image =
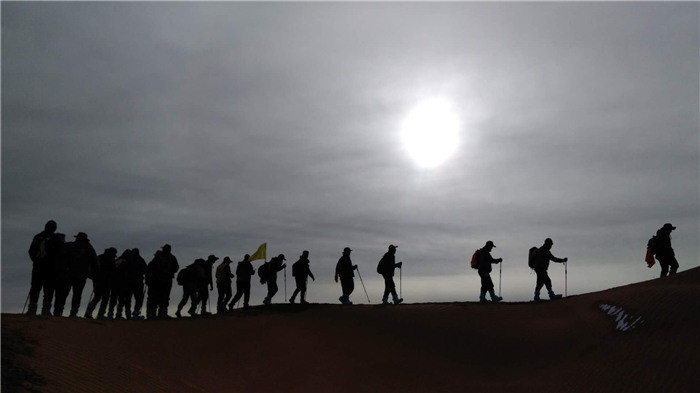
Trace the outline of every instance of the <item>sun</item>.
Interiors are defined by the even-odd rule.
[[[446,161],[455,151],[458,145],[459,121],[457,115],[453,112],[449,102],[441,99],[431,99],[423,102],[416,106],[403,123],[401,132],[404,146],[412,158],[419,167],[427,169],[435,168]]]

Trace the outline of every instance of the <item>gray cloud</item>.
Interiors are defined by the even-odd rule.
[[[472,299],[478,290],[477,277],[464,269],[468,255],[490,238],[499,246],[495,252],[509,263],[503,284],[508,300],[529,298],[533,281],[525,264],[525,251],[548,236],[555,238],[554,254],[572,257],[570,288],[579,293],[654,277],[642,262],[646,239],[667,220],[679,226],[674,242],[682,267],[698,264],[698,122],[698,4],[643,3],[441,3],[2,3],[2,308],[11,312],[20,308],[29,283],[30,266],[25,254],[32,236],[52,217],[67,234],[87,231],[97,249],[139,247],[146,256],[168,241],[183,265],[209,252],[238,258],[266,240],[272,253],[284,252],[294,257],[309,248],[319,281],[329,281],[343,246],[350,245],[368,283],[377,293],[381,285],[373,276],[374,265],[390,243],[397,243],[415,289],[409,301]],[[402,119],[421,100],[437,96],[450,100],[462,119],[461,142],[455,156],[434,171],[418,170],[402,147],[399,132]],[[338,288],[326,284],[315,294],[318,301],[334,301]],[[427,290],[437,277],[445,277],[445,288]]]

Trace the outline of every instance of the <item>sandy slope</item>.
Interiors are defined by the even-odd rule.
[[[3,391],[84,392],[144,392],[169,391],[216,392],[274,392],[283,391],[358,392],[463,391],[486,392],[518,391],[581,392],[700,392],[700,267],[670,277],[541,304],[521,303],[483,304],[469,303],[411,304],[396,306],[365,306],[313,305],[305,308],[282,305],[232,315],[165,321],[104,321],[2,314],[3,352]],[[602,303],[619,306],[634,317],[640,316],[645,320],[627,332],[617,331],[615,319],[599,309]],[[11,375],[25,375],[31,379],[22,386],[5,375],[12,369]]]

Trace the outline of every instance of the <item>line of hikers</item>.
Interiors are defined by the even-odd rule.
[[[33,266],[27,313],[33,315],[37,313],[39,297],[43,289],[44,296],[41,315],[50,315],[53,304],[53,315],[62,316],[68,294],[72,291],[70,317],[77,317],[85,284],[88,278],[93,281],[93,293],[83,317],[91,319],[99,303],[97,318],[106,318],[126,319],[143,319],[141,311],[147,291],[146,315],[149,319],[167,318],[173,279],[183,287],[183,296],[177,307],[176,316],[181,317],[182,308],[190,301],[189,315],[196,315],[197,309],[204,315],[208,314],[209,291],[213,290],[213,265],[219,258],[212,254],[206,259],[198,258],[192,264],[181,269],[168,243],[156,252],[152,260],[147,265],[138,248],[124,250],[119,257],[115,248],[111,247],[98,256],[85,233],[79,232],[72,242],[65,242],[65,235],[56,232],[57,223],[50,219],[42,232],[34,236],[29,251]],[[218,290],[217,313],[231,312],[242,297],[244,310],[249,308],[250,283],[255,271],[250,260],[251,256],[247,254],[238,262],[235,275],[231,271],[232,260],[227,256],[217,268],[215,275]],[[537,274],[534,300],[539,301],[541,288],[546,286],[550,299],[562,298],[562,294],[554,294],[548,272],[549,262],[566,263],[569,258],[557,258],[550,253],[553,241],[548,237],[540,248],[534,247],[529,250],[528,264]],[[646,261],[651,268],[655,256],[661,267],[661,277],[676,273],[678,266],[671,244],[670,233],[677,228],[667,222],[649,241]],[[491,277],[492,265],[503,262],[501,258],[494,259],[490,253],[496,246],[490,239],[482,248],[475,251],[471,259],[471,267],[477,270],[481,279],[480,302],[490,302],[485,298],[488,292],[493,302],[500,302],[503,298],[496,295]],[[385,287],[381,304],[389,304],[390,294],[394,305],[404,301],[397,295],[394,277],[396,268],[402,269],[403,263],[395,260],[397,245],[390,245],[378,264],[377,273],[383,276]],[[350,296],[354,290],[354,279],[358,266],[353,264],[350,257],[352,250],[346,246],[335,267],[335,282],[341,281],[342,294],[338,300],[343,304],[352,304]],[[260,283],[267,286],[267,294],[263,302],[267,306],[278,291],[277,273],[286,268],[284,255],[280,254],[258,267]],[[306,304],[307,278],[316,279],[310,269],[309,252],[305,250],[292,267],[292,274],[296,282],[296,288],[289,301],[294,304],[299,294],[301,304]],[[236,294],[232,294],[232,280],[236,277]]]

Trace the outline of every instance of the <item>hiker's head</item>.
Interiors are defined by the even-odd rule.
[[[219,258],[212,254],[208,256],[207,261],[212,263],[219,259]]]
[[[398,246],[392,244],[392,245],[389,246],[388,249],[391,254],[395,254],[396,252],[396,250]]]
[[[309,252],[310,251],[304,250],[302,253],[302,257],[304,258],[308,258]]]
[[[88,236],[87,234],[83,232],[79,232],[78,234],[74,236],[77,242],[78,241],[88,241]]]
[[[117,254],[117,249],[113,247],[112,247],[105,249],[105,254],[113,256],[116,256]]]
[[[134,248],[132,249],[131,250],[131,251],[133,255],[138,257],[139,255],[140,257],[140,252],[138,248]]]
[[[49,233],[53,233],[56,231],[57,227],[57,223],[53,220],[49,220],[45,225],[45,231]]]
[[[245,254],[244,257],[244,261],[248,261],[250,257],[250,256],[249,254]]]
[[[545,247],[550,248],[553,244],[553,242],[551,238],[546,238],[544,244]]]
[[[496,248],[496,247],[492,240],[491,242],[490,240],[486,242],[484,248],[488,250],[489,251],[494,248]]]
[[[171,246],[169,244],[165,244],[162,248],[162,251],[167,254],[169,254],[171,251]]]
[[[127,249],[123,251],[122,256],[122,257],[126,257],[125,258],[130,256],[131,254],[131,250],[129,249]]]
[[[224,263],[230,264],[232,261],[229,256],[225,256],[227,257],[224,257],[223,262]]]
[[[677,228],[670,223],[666,223],[662,228],[664,230],[670,232],[676,229]]]
[[[278,257],[279,260],[286,260],[286,259],[284,255],[285,254],[279,254]]]
[[[348,248],[350,247],[345,247],[343,251],[344,256],[345,255],[349,255],[352,250],[353,249]]]

